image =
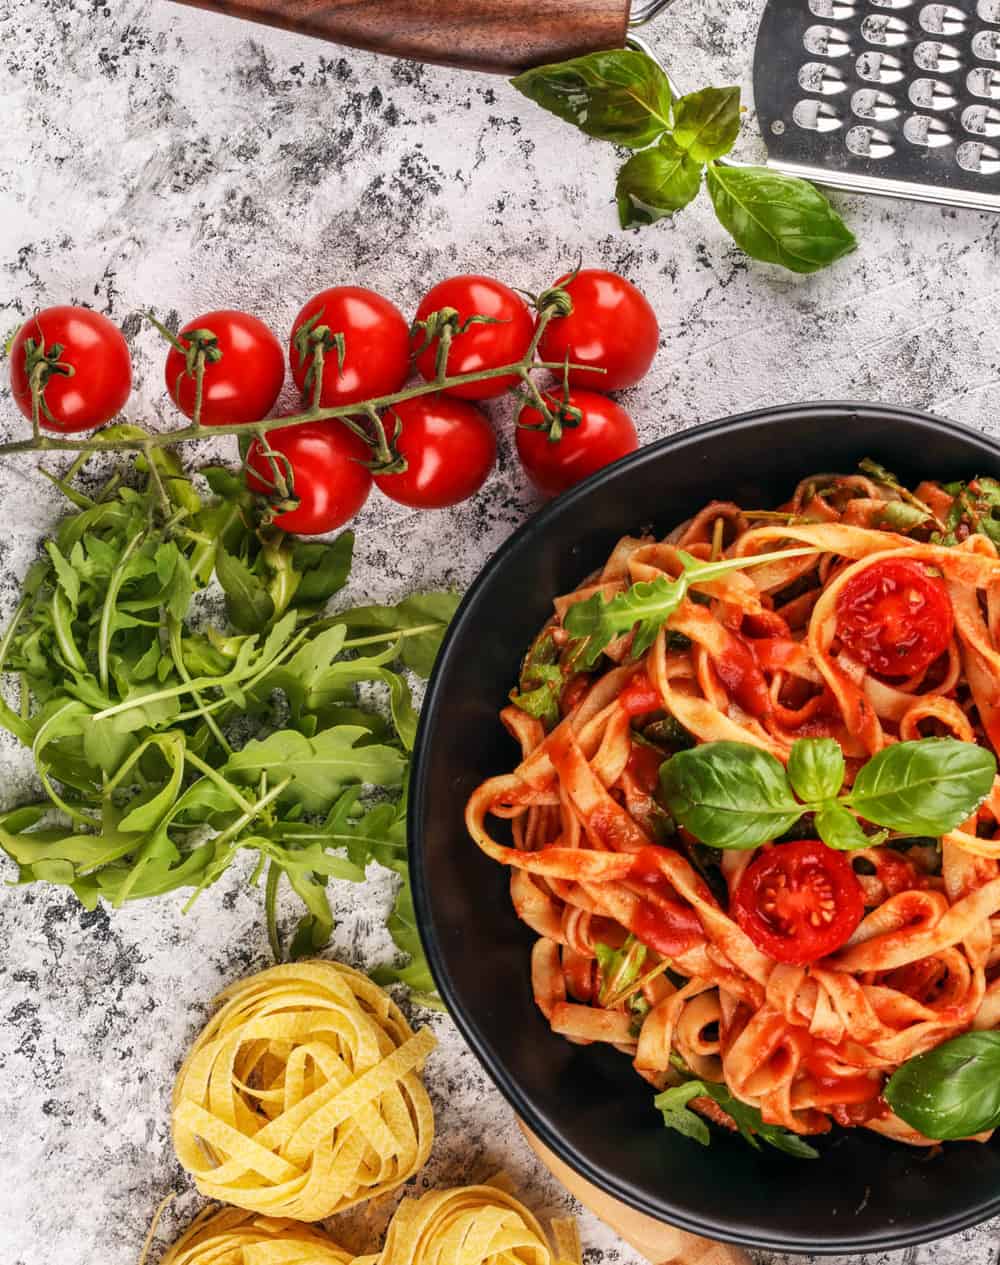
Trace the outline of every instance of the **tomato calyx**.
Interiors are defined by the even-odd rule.
[[[502,319],[481,314],[472,314],[463,321],[458,310],[453,307],[444,307],[429,313],[426,317],[412,321],[410,328],[411,338],[423,334],[423,340],[413,348],[413,355],[416,359],[436,341],[438,345],[435,355],[435,370],[437,379],[445,377],[449,350],[453,339],[476,325],[498,325],[510,323]]]
[[[582,409],[569,403],[568,391],[564,391],[563,397],[558,401],[552,395],[538,396],[538,399],[522,397],[522,408],[529,407],[538,412],[542,420],[536,423],[521,422],[519,415],[516,425],[518,429],[545,433],[549,442],[555,444],[560,441],[565,430],[578,427],[583,419]]]
[[[337,356],[338,374],[343,373],[346,350],[346,341],[343,332],[334,333],[327,324],[320,324],[324,309],[320,309],[298,327],[293,336],[293,344],[302,362],[308,363],[303,384],[303,391],[312,391],[313,407],[318,407],[321,390],[327,352],[335,351]]]
[[[73,377],[76,371],[73,365],[60,359],[65,349],[62,343],[54,343],[46,350],[44,336],[36,340],[31,338],[26,339],[24,347],[26,373],[30,386],[34,406],[51,424],[55,421],[46,403],[44,394],[47,383],[55,375]]]

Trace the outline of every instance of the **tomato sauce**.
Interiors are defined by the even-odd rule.
[[[718,678],[729,693],[745,711],[754,716],[763,716],[771,711],[771,703],[766,680],[750,646],[737,635],[733,634],[727,638],[724,650],[712,660]]]
[[[663,705],[660,693],[645,671],[640,671],[633,676],[619,695],[618,701],[630,717],[642,715],[660,709]]]

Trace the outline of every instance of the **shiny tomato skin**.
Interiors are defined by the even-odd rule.
[[[469,274],[452,277],[437,284],[424,296],[417,310],[416,322],[424,320],[433,312],[449,309],[456,310],[460,324],[475,315],[490,317],[496,323],[478,323],[453,336],[447,360],[447,376],[457,376],[516,363],[525,356],[535,331],[533,317],[524,299],[508,286],[487,276]],[[505,376],[448,388],[447,394],[458,398],[479,400],[497,397],[518,383],[517,376]],[[425,346],[424,330],[416,329],[412,338],[417,370],[426,381],[433,381],[436,375],[437,338]]]
[[[409,330],[404,317],[394,304],[374,291],[361,287],[348,285],[329,288],[312,297],[303,307],[293,324],[289,355],[294,380],[299,389],[308,393],[306,379],[313,353],[300,356],[296,343],[296,334],[313,316],[333,334],[342,333],[344,337],[344,365],[339,369],[336,349],[325,352],[323,382],[320,404],[324,407],[335,407],[395,393],[402,387],[409,374]]]
[[[571,362],[605,370],[603,374],[576,368],[570,369],[570,385],[603,392],[620,390],[635,385],[645,376],[657,351],[659,340],[659,326],[654,310],[646,298],[631,282],[612,272],[596,269],[586,269],[557,283],[570,297],[574,309],[566,316],[555,316],[550,319],[540,341],[539,351],[543,360],[553,362]]]
[[[954,613],[945,583],[919,562],[903,558],[893,558],[870,564],[848,579],[837,599],[837,633],[842,644],[869,670],[888,677],[906,677],[926,669],[947,649],[954,631]]]
[[[370,472],[362,463],[370,459],[371,451],[363,441],[338,422],[313,422],[270,431],[267,438],[271,449],[285,456],[292,468],[295,495],[300,502],[298,506],[277,516],[274,521],[282,530],[302,535],[318,535],[334,530],[349,520],[361,509],[370,492],[372,480]],[[247,484],[252,491],[265,495],[271,491],[272,471],[259,440],[253,440],[247,455]]]
[[[846,855],[812,839],[775,845],[761,852],[747,869],[733,899],[730,913],[757,948],[779,962],[804,966],[834,952],[847,942],[864,916],[863,890]],[[817,927],[810,919],[816,914],[820,921]]]
[[[374,481],[383,493],[401,504],[416,508],[438,509],[463,501],[479,490],[495,464],[497,447],[494,431],[480,412],[468,402],[436,394],[406,400],[389,412],[384,423],[391,438],[396,418],[402,425],[395,447],[406,460],[408,469],[399,473],[374,476]]]
[[[53,432],[74,433],[102,425],[117,415],[128,400],[132,381],[131,360],[126,342],[119,329],[102,314],[85,308],[62,305],[42,310],[28,319],[15,336],[10,349],[10,378],[13,397],[21,412],[30,420],[32,416],[31,386],[26,363],[26,345],[29,339],[49,350],[57,343],[63,347],[58,363],[73,366],[73,375],[52,372],[44,386],[44,400],[50,416],[40,409],[40,425]]]
[[[209,426],[236,425],[258,421],[269,416],[281,391],[285,374],[284,354],[280,342],[264,322],[255,316],[235,310],[225,309],[207,313],[186,323],[178,334],[179,340],[189,345],[185,336],[196,330],[212,331],[222,358],[205,364],[200,423]],[[195,416],[196,378],[185,372],[185,356],[172,346],[166,358],[165,377],[167,389],[176,406],[188,418]]]
[[[566,426],[558,441],[551,443],[545,431],[525,428],[543,423],[542,415],[531,406],[523,408],[518,419],[517,448],[522,465],[535,487],[545,495],[555,496],[638,447],[638,437],[632,420],[620,406],[606,397],[591,391],[572,390],[568,400],[569,405],[581,410],[582,418],[578,426]],[[560,401],[551,395],[546,401],[556,409]]]

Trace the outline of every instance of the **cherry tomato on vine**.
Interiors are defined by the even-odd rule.
[[[523,407],[518,419],[517,447],[522,466],[538,490],[547,495],[556,495],[638,447],[638,438],[632,419],[619,405],[602,395],[590,391],[575,390],[570,392],[566,404],[580,413],[580,421],[574,425],[560,397],[548,395],[545,400],[553,410],[565,418],[559,438],[553,441],[545,429],[530,429],[545,424],[542,414],[532,406]]]
[[[412,341],[418,371],[426,381],[435,380],[439,340],[433,331],[418,326],[436,313],[453,312],[453,334],[446,363],[447,375],[454,376],[502,367],[523,360],[531,343],[534,330],[532,315],[524,299],[505,284],[482,275],[460,275],[440,282],[427,293],[418,307]],[[460,398],[478,400],[498,397],[518,382],[517,376],[505,375],[447,389],[446,394]],[[476,316],[490,318],[488,322],[468,322]]]
[[[225,309],[210,312],[186,323],[176,336],[186,349],[186,354],[172,346],[164,366],[167,389],[178,409],[189,418],[194,418],[196,397],[195,353],[202,348],[205,353],[200,423],[209,426],[234,425],[259,421],[269,415],[280,393],[285,374],[283,350],[277,338],[263,322],[253,315],[234,310]]]
[[[270,449],[278,455],[277,465],[283,478],[291,472],[294,498],[300,502],[296,507],[279,514],[274,520],[277,526],[286,531],[304,535],[324,534],[340,526],[354,516],[364,504],[371,489],[372,477],[364,462],[371,459],[371,451],[366,443],[340,423],[335,421],[306,423],[270,431],[267,438]],[[266,495],[275,503],[282,499],[280,490],[276,489],[275,470],[260,441],[255,438],[247,453],[247,484],[252,491]]]
[[[10,347],[10,376],[13,398],[24,415],[32,419],[32,376],[38,381],[41,392],[39,418],[41,426],[50,431],[72,433],[100,426],[118,414],[128,400],[132,381],[131,362],[127,344],[119,329],[100,313],[76,306],[58,306],[42,310],[27,320],[15,336]]]
[[[552,362],[571,362],[605,370],[602,374],[573,368],[569,373],[569,384],[603,392],[620,390],[638,383],[649,369],[658,347],[659,327],[654,310],[642,293],[630,282],[614,273],[588,268],[555,283],[567,293],[572,303],[572,310],[568,315],[551,317],[539,343],[541,359]]]
[[[887,559],[864,568],[847,580],[837,599],[837,634],[844,646],[870,670],[888,677],[905,677],[924,670],[947,649],[954,631],[954,614],[946,586],[940,578],[930,574],[923,564],[909,559]]]
[[[409,373],[409,330],[404,317],[395,305],[375,292],[358,286],[339,286],[322,291],[307,302],[294,322],[290,343],[290,361],[295,384],[310,398],[313,380],[311,373],[314,357],[308,342],[309,334],[324,327],[330,332],[324,347],[322,389],[319,403],[324,407],[335,407],[394,393],[402,387]],[[333,340],[338,334],[343,338],[342,365],[338,361],[338,351]]]
[[[779,962],[804,965],[829,955],[846,943],[859,924],[864,912],[864,893],[847,856],[817,841],[809,840],[778,844],[760,853],[747,869],[733,899],[731,913],[746,934],[760,950]]]
[[[407,506],[430,509],[442,508],[467,499],[481,487],[495,463],[497,446],[494,431],[480,412],[470,404],[438,394],[409,399],[394,407],[385,417],[384,424],[391,438],[396,418],[402,426],[394,446],[408,464],[404,472],[374,476],[375,484],[390,498]]]

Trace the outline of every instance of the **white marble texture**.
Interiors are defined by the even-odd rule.
[[[247,306],[284,332],[303,299],[322,286],[350,280],[378,287],[411,312],[426,281],[457,270],[493,270],[521,287],[541,288],[578,256],[619,269],[643,285],[661,315],[664,345],[650,377],[626,398],[645,440],[755,404],[848,396],[915,404],[997,434],[1000,326],[996,318],[999,222],[994,216],[857,198],[839,199],[861,242],[857,255],[811,280],[748,264],[720,231],[704,201],[670,223],[632,235],[617,231],[612,195],[616,155],[531,107],[503,81],[379,59],[151,0],[0,0],[3,127],[0,131],[0,332],[14,327],[30,309],[68,300],[93,304],[127,326],[138,372],[130,417],[153,422],[164,408],[159,341],[130,314],[145,305],[186,318],[217,306]],[[12,888],[0,892],[0,1253],[4,1265],[133,1265],[153,1206],[170,1187],[184,1192],[165,1223],[168,1233],[197,1207],[168,1145],[167,1103],[174,1070],[217,988],[269,959],[259,899],[237,872],[182,917],[176,898],[88,915],[64,894]],[[352,597],[387,600],[417,587],[464,584],[534,504],[520,482],[503,410],[500,469],[479,499],[450,513],[417,514],[374,498],[362,515]],[[506,1165],[543,1210],[567,1205],[518,1140],[510,1113],[446,1019],[431,1019],[442,1041],[426,1077],[438,1106],[439,1143],[421,1183],[463,1183]],[[759,0],[679,0],[651,34],[681,86],[746,79]],[[27,460],[0,466],[0,614],[10,610],[16,584],[53,514],[54,500]],[[392,950],[382,926],[392,887],[376,875],[364,890],[341,886],[334,953],[369,966]],[[994,1265],[998,1244],[995,1224],[917,1251],[868,1258],[868,1265]],[[637,1256],[585,1216],[586,1265],[640,1265]],[[23,756],[4,745],[0,800],[7,807],[30,783]],[[6,396],[0,399],[0,433],[13,434],[23,426]],[[803,1265],[803,1259],[761,1255],[773,1265]],[[752,116],[742,151],[755,151]],[[361,1218],[350,1229],[360,1249]]]

